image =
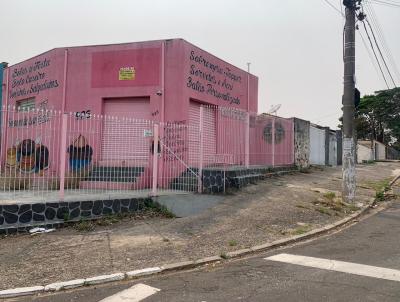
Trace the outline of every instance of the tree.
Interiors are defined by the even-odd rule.
[[[367,95],[362,98],[355,114],[355,122],[357,133],[357,138],[360,139],[369,140],[373,139],[400,149],[400,88],[395,88],[393,89],[378,91],[371,95]]]

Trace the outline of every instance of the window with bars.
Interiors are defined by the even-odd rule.
[[[29,111],[35,109],[35,98],[28,98],[30,99],[21,100],[16,102],[17,111]]]

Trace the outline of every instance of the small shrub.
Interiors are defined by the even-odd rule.
[[[86,232],[93,231],[94,229],[94,225],[92,221],[85,220],[81,220],[81,221],[73,225],[75,226],[72,227],[78,231],[82,232]]]
[[[320,206],[321,207],[317,207],[316,210],[317,211],[323,214],[330,216],[332,215],[330,211],[328,211],[330,210],[324,207]]]
[[[334,192],[327,192],[323,194],[324,197],[330,200],[333,200],[336,196]]]
[[[233,246],[232,247],[237,245],[238,244],[236,240],[231,240],[228,242],[229,246]]]
[[[297,209],[298,208],[305,209],[309,209],[309,207],[302,204],[296,204]]]
[[[312,228],[311,225],[305,224],[307,225],[304,225],[300,226],[293,230],[291,232],[292,235],[299,235],[303,234],[307,232]]]
[[[63,218],[64,221],[68,221],[69,219],[69,214],[68,213],[64,213]]]
[[[384,191],[379,191],[378,193],[377,191],[375,197],[377,201],[384,201],[385,199]]]

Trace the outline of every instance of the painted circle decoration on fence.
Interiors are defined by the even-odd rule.
[[[279,144],[285,137],[285,129],[280,121],[275,121],[275,144]],[[269,144],[273,143],[272,142],[272,122],[268,122],[265,126],[263,132],[263,137],[265,141]]]

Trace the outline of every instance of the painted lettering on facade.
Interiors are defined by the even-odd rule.
[[[241,102],[240,96],[236,95],[234,91],[235,85],[240,85],[242,82],[242,77],[234,72],[228,66],[221,66],[210,61],[201,55],[192,50],[189,57],[190,65],[186,86],[198,92],[213,96],[215,98],[223,101],[230,105],[234,104],[239,105]]]
[[[163,139],[165,147],[163,151],[163,160],[166,162],[171,161],[175,161],[180,160],[185,161],[187,157],[188,150],[187,141],[187,127],[185,126],[186,122],[184,121],[177,121],[172,123],[168,123],[164,128],[164,139]]]
[[[45,59],[36,61],[32,64],[27,67],[22,67],[14,68],[11,73],[11,81],[10,98],[17,98],[32,95],[37,95],[42,91],[59,87],[58,79],[48,79],[46,73],[47,68],[49,67],[51,62],[50,59],[45,58]]]

